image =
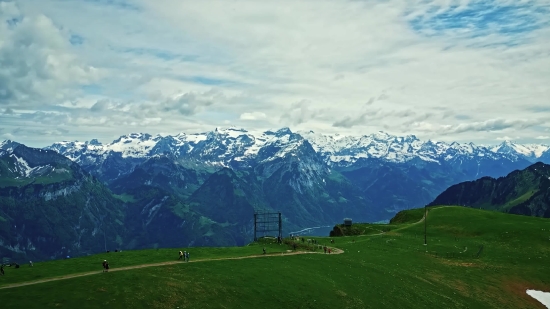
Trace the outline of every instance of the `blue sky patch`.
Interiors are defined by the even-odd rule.
[[[8,27],[12,28],[16,26],[17,24],[21,22],[22,18],[19,18],[16,17],[6,20],[6,22],[8,25]]]
[[[101,93],[102,89],[102,87],[98,85],[94,84],[90,84],[92,85],[87,85],[81,86],[81,88],[85,93],[90,94],[96,95]]]
[[[414,18],[409,21],[411,27],[416,31],[424,35],[431,36],[439,36],[453,34],[467,38],[474,38],[484,36],[491,34],[497,34],[507,37],[515,36],[528,33],[549,25],[550,18],[550,6],[541,6],[531,1],[519,3],[511,3],[504,5],[499,4],[497,0],[486,0],[482,1],[473,1],[466,7],[460,7],[457,5],[453,5],[446,9],[436,5],[429,8],[425,14]]]
[[[71,35],[69,41],[72,45],[82,45],[84,41],[84,38],[78,35]]]
[[[123,52],[132,54],[137,55],[149,55],[165,60],[174,60],[178,59],[182,61],[194,61],[198,59],[198,56],[188,55],[182,55],[163,50],[157,49],[134,48],[130,48],[128,49],[124,49]]]
[[[85,2],[93,3],[95,4],[109,6],[127,10],[140,11],[140,9],[137,5],[133,4],[129,1],[121,0],[82,0]]]
[[[219,85],[228,83],[228,81],[219,79],[216,79],[199,76],[195,76],[190,79],[194,82],[206,85]]]

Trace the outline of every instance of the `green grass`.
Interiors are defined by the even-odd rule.
[[[403,223],[391,225],[393,229],[384,234],[334,238],[334,246],[346,251],[340,255],[310,254],[233,260],[207,261],[137,269],[103,274],[99,269],[100,262],[107,256],[113,268],[124,266],[175,260],[179,249],[162,249],[103,254],[75,259],[38,263],[32,268],[25,265],[19,269],[7,269],[6,276],[0,278],[0,285],[93,270],[98,270],[96,275],[1,290],[2,308],[264,308],[545,308],[524,292],[528,288],[550,291],[550,220],[460,207],[429,208],[427,227],[428,245],[424,246],[424,224],[418,224],[418,209],[404,215]],[[264,244],[256,243],[245,247],[223,248],[191,248],[191,260],[260,254]],[[287,251],[285,245],[267,244],[268,253]],[[329,238],[309,237],[317,239],[320,244],[329,244]],[[480,246],[484,248],[478,256]]]
[[[25,178],[26,179],[19,179],[9,178],[5,177],[7,178],[0,178],[0,188],[11,187],[16,187],[25,185],[30,183],[33,180],[29,179]]]
[[[418,223],[424,217],[424,207],[419,209],[414,209],[401,211],[395,215],[395,217],[390,220],[390,224],[368,223],[355,223],[350,226],[346,226],[342,224],[336,225],[331,232],[330,236],[348,236],[371,235],[385,233],[397,229],[403,229],[409,225]]]
[[[114,197],[126,203],[134,203],[137,201],[134,196],[126,193],[119,195],[113,194]]]
[[[424,216],[425,211],[424,208],[420,208],[416,209],[413,209],[409,210],[401,211],[395,215],[395,217],[390,220],[390,224],[394,224],[415,223],[422,219]]]
[[[57,173],[50,173],[49,175],[36,177],[32,178],[25,178],[15,179],[10,177],[0,178],[0,188],[9,187],[19,187],[30,184],[30,183],[46,185],[49,184],[61,182],[72,178],[72,175],[69,173],[55,174]]]
[[[285,252],[288,248],[283,245],[272,244],[270,241],[265,243],[255,243],[242,247],[208,248],[203,247],[191,248],[172,248],[141,250],[104,253],[85,257],[74,258],[37,263],[36,262],[32,268],[28,265],[22,265],[20,269],[8,268],[4,268],[13,274],[4,277],[0,277],[0,287],[7,284],[36,280],[40,280],[56,276],[61,276],[92,271],[101,270],[101,264],[103,260],[107,259],[112,267],[124,267],[145,264],[173,261],[178,258],[178,251],[185,251],[186,250],[190,252],[190,259],[195,260],[245,256],[261,254],[264,245],[269,254]]]
[[[538,192],[538,190],[531,190],[513,200],[505,204],[501,207],[501,210],[506,212],[510,210],[511,208],[524,202],[530,199],[534,194]]]

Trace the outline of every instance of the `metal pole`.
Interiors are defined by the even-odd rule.
[[[257,215],[255,212],[254,217],[254,241],[257,241]]]
[[[427,233],[426,235],[427,227],[427,208],[425,204],[425,211],[424,222],[425,222],[424,226],[425,228],[424,233],[425,238],[424,241],[425,239],[424,245],[427,245]]]
[[[282,241],[282,217],[280,211],[278,215],[279,217],[279,240]]]

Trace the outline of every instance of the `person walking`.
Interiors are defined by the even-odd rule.
[[[103,268],[103,272],[106,272],[106,265],[107,261],[105,259],[102,264]]]
[[[0,265],[0,275],[2,275],[2,277],[5,273],[4,272],[4,265],[2,265],[4,264]]]
[[[186,252],[186,256],[185,257],[188,263],[189,261],[189,252]]]
[[[183,257],[183,253],[180,249],[179,254],[179,259],[177,260],[182,260],[184,256]]]
[[[325,255],[327,252],[327,248],[325,245],[323,248],[324,250]]]

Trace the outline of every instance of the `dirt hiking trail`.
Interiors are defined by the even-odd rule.
[[[67,275],[38,280],[17,283],[0,286],[0,289],[6,289],[49,282],[93,275],[102,273],[102,271],[91,271],[87,272]],[[236,257],[201,259],[191,261],[188,263],[228,260],[236,260],[254,258],[261,258],[283,256],[307,254],[323,254],[322,252],[300,251],[295,252],[289,252],[260,255],[255,255]],[[109,269],[109,272],[123,271],[142,268],[153,267],[187,263],[188,262],[176,261],[169,261],[165,262],[145,264]],[[336,254],[341,254],[345,252],[341,249],[330,247],[333,252],[329,255]]]
[[[370,234],[365,235],[347,236],[344,237],[369,237],[383,235],[405,229],[410,227],[421,223],[425,220],[427,215],[432,211],[438,209],[452,207],[459,207],[457,206],[440,206],[430,209],[428,209],[421,219],[419,221],[411,223],[405,224],[403,224],[403,226],[390,231],[391,232],[386,232],[380,231],[380,233]]]

